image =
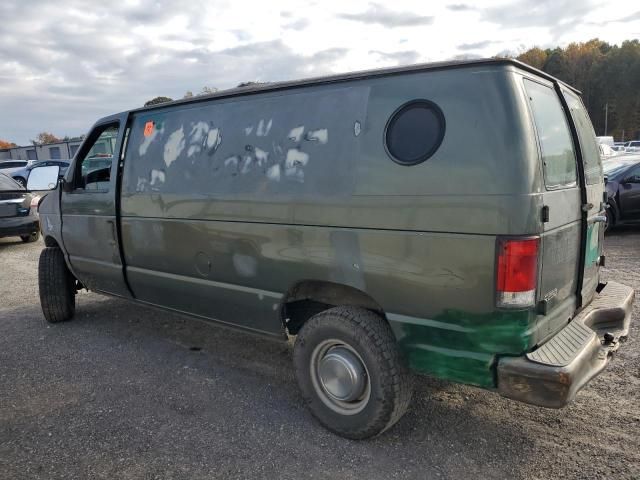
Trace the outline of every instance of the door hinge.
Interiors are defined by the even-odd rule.
[[[546,205],[542,207],[541,214],[541,219],[542,223],[546,223],[549,222],[550,218],[550,210],[549,206],[546,206]]]
[[[582,210],[583,212],[587,212],[593,208],[595,206],[591,203],[587,203],[582,205]]]

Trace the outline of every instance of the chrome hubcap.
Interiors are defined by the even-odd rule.
[[[368,374],[366,367],[360,356],[351,346],[337,340],[326,340],[316,347],[313,352],[310,366],[312,382],[319,397],[329,408],[343,415],[351,415],[360,412],[367,405],[370,395],[370,388]]]
[[[363,365],[359,360],[351,351],[344,347],[334,347],[328,351],[320,361],[318,371],[321,383],[326,392],[337,400],[349,402],[355,400],[362,395],[365,385],[365,374]]]

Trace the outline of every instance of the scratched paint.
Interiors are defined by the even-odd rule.
[[[305,127],[303,126],[299,126],[294,128],[289,132],[288,137],[289,139],[295,142],[299,142],[301,139],[304,132]]]
[[[182,126],[176,130],[170,135],[164,148],[164,161],[166,166],[169,167],[177,158],[185,148],[185,142],[184,129]]]
[[[161,170],[157,170],[153,169],[151,172],[151,178],[150,185],[153,186],[161,184],[165,182],[165,172]]]
[[[254,154],[256,158],[258,167],[259,166],[261,166],[268,161],[269,156],[269,152],[267,152],[263,150],[258,147],[254,147]]]
[[[281,168],[279,164],[275,164],[267,169],[266,175],[269,180],[276,181],[280,181],[281,175]]]
[[[244,174],[249,173],[253,160],[253,158],[249,155],[248,155],[244,157],[240,171],[241,174]]]
[[[271,120],[270,118],[268,122],[266,122],[262,119],[258,122],[258,126],[256,131],[256,135],[260,137],[267,136],[269,133],[271,129],[272,125],[272,118]]]
[[[317,142],[321,144],[326,144],[328,141],[328,129],[322,128],[323,129],[312,130],[308,132],[305,138],[309,141]]]
[[[215,150],[218,148],[222,141],[222,136],[219,128],[214,128],[208,132],[207,136],[206,143],[207,148]]]
[[[238,163],[240,159],[236,154],[225,159],[224,162],[225,167],[230,167],[228,166],[237,167]]]
[[[308,154],[297,149],[288,149],[285,161],[285,176],[304,183],[304,168],[309,161],[309,156]]]
[[[144,156],[147,152],[148,149],[151,144],[156,138],[164,133],[164,124],[160,129],[156,127],[153,131],[151,135],[144,137],[143,141],[139,147],[138,152],[140,156]]]

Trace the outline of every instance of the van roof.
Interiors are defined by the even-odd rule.
[[[130,110],[130,112],[138,112],[162,108],[169,106],[200,102],[215,98],[220,98],[237,96],[314,85],[328,84],[373,77],[391,76],[406,73],[415,73],[427,71],[451,69],[474,66],[493,66],[497,65],[512,66],[548,80],[557,82],[580,95],[580,91],[553,76],[517,60],[508,58],[483,58],[483,59],[437,62],[417,64],[398,67],[373,69],[290,81],[274,82],[234,88],[218,91],[210,94],[200,95],[184,99],[180,99]]]

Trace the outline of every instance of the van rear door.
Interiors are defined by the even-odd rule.
[[[562,92],[571,116],[576,131],[580,157],[582,162],[584,175],[583,182],[583,187],[586,191],[586,202],[581,206],[586,215],[586,243],[583,261],[584,263],[582,281],[580,286],[581,300],[581,306],[585,306],[592,300],[599,282],[599,268],[603,243],[605,211],[604,183],[601,160],[594,131],[587,112],[581,100],[575,93],[563,88]]]
[[[535,127],[544,183],[543,192],[543,232],[541,238],[541,266],[538,287],[539,294],[538,341],[542,341],[567,323],[579,306],[578,288],[581,268],[580,256],[583,226],[582,195],[576,154],[569,121],[565,114],[561,100],[552,83],[541,80],[524,78],[524,85]]]

